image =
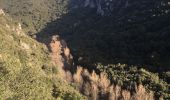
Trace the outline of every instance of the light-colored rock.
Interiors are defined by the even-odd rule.
[[[18,29],[21,30],[22,30],[21,24],[19,22],[18,24]]]
[[[0,61],[2,58],[2,54],[0,54]]]
[[[6,28],[10,29],[10,27],[7,23],[6,26],[5,24]]]
[[[84,8],[85,7],[86,7],[90,4],[90,0],[85,0]]]
[[[126,8],[130,6],[129,0],[71,0],[74,1],[74,4],[77,3],[77,5],[73,5],[77,7],[75,8],[84,7],[94,8],[96,9],[96,13],[103,16],[103,15],[107,15],[108,13],[108,15],[115,9],[122,9]]]
[[[0,11],[0,15],[5,15],[5,13],[1,8]]]
[[[23,42],[20,42],[21,48],[25,50],[30,50],[30,46],[27,44]]]

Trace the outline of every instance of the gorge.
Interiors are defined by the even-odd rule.
[[[4,10],[0,10],[0,34],[1,36],[0,41],[2,42],[0,46],[0,84],[2,84],[0,92],[0,96],[3,99],[9,98],[13,99],[17,98],[26,99],[35,99],[37,94],[37,100],[45,97],[50,100],[57,99],[84,100],[82,99],[97,100],[120,100],[118,99],[127,100],[157,100],[161,99],[165,100],[170,98],[169,84],[170,82],[170,65],[169,61],[170,57],[170,37],[169,33],[170,29],[170,6],[169,2],[165,0],[162,1],[148,0],[69,0],[16,0],[0,0],[0,7]],[[36,89],[35,95],[33,92],[35,87]],[[43,91],[41,96],[38,92]]]

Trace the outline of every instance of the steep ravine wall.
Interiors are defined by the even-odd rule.
[[[97,14],[102,15],[102,16],[110,13],[115,9],[119,8],[120,9],[125,8],[129,6],[129,0],[70,0],[74,3],[71,4],[75,6],[72,7],[77,8],[81,7],[86,8],[92,8],[96,9]]]
[[[99,75],[95,73],[95,71],[94,70],[91,74],[87,69],[82,68],[84,67],[77,66],[76,68],[72,68],[76,66],[74,65],[73,67],[73,58],[68,47],[67,46],[66,42],[63,40],[57,35],[51,38],[51,42],[49,44],[49,48],[51,51],[51,56],[53,63],[57,65],[60,73],[62,77],[66,80],[71,84],[72,84],[83,94],[88,97],[89,100],[132,100],[155,100],[152,92],[146,91],[143,85],[134,85],[134,89],[133,93],[132,91],[124,90],[119,86],[111,83],[107,76],[107,74],[103,72]],[[71,69],[76,69],[74,74],[69,71]]]
[[[124,14],[128,12],[128,14],[132,13],[133,16],[136,16],[135,13],[140,12],[141,14],[144,13],[149,14],[146,12],[148,12],[154,16],[158,16],[163,15],[168,13],[170,11],[166,8],[169,8],[170,3],[168,1],[164,0],[160,1],[151,0],[147,1],[149,0],[71,0],[71,1],[72,8],[86,8],[95,9],[97,14],[103,16],[114,16],[118,14],[125,16]]]

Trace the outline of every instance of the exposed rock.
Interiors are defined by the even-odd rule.
[[[29,50],[30,48],[31,47],[27,44],[23,42],[20,42],[21,48],[25,50]]]
[[[19,22],[18,24],[18,29],[21,30],[22,30],[21,24]]]
[[[6,28],[10,29],[10,27],[7,23],[6,26]]]
[[[97,13],[103,16],[104,14],[104,12],[102,8],[101,1],[100,0],[96,0],[97,6]]]
[[[0,60],[2,60],[2,54],[0,54]]]
[[[5,13],[1,8],[0,11],[0,15],[5,15]]]
[[[15,29],[18,35],[24,35],[23,31],[22,30],[21,24],[19,22],[18,25],[16,29]]]
[[[90,4],[90,0],[85,0],[85,2],[84,6],[86,7]]]
[[[20,23],[19,22],[17,27],[15,26],[12,27],[12,31],[15,31],[13,32],[21,36],[24,36],[25,34],[23,31]],[[8,27],[7,25],[6,27]],[[10,28],[10,27],[9,26],[9,28]]]

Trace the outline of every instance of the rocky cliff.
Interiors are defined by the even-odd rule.
[[[170,3],[167,1],[159,1],[149,0],[151,1],[145,0],[135,0],[137,1],[131,0],[72,0],[72,5],[74,5],[74,8],[81,8],[79,7],[87,8],[91,8],[96,9],[97,14],[104,16],[102,15],[109,15],[114,13],[112,12],[121,12],[128,9],[130,12],[136,10],[138,10],[142,8],[146,10],[147,9],[151,11],[158,8],[160,9],[160,8],[170,5]],[[164,9],[164,11],[161,11],[167,13],[168,11]],[[132,9],[129,8],[134,8]]]

